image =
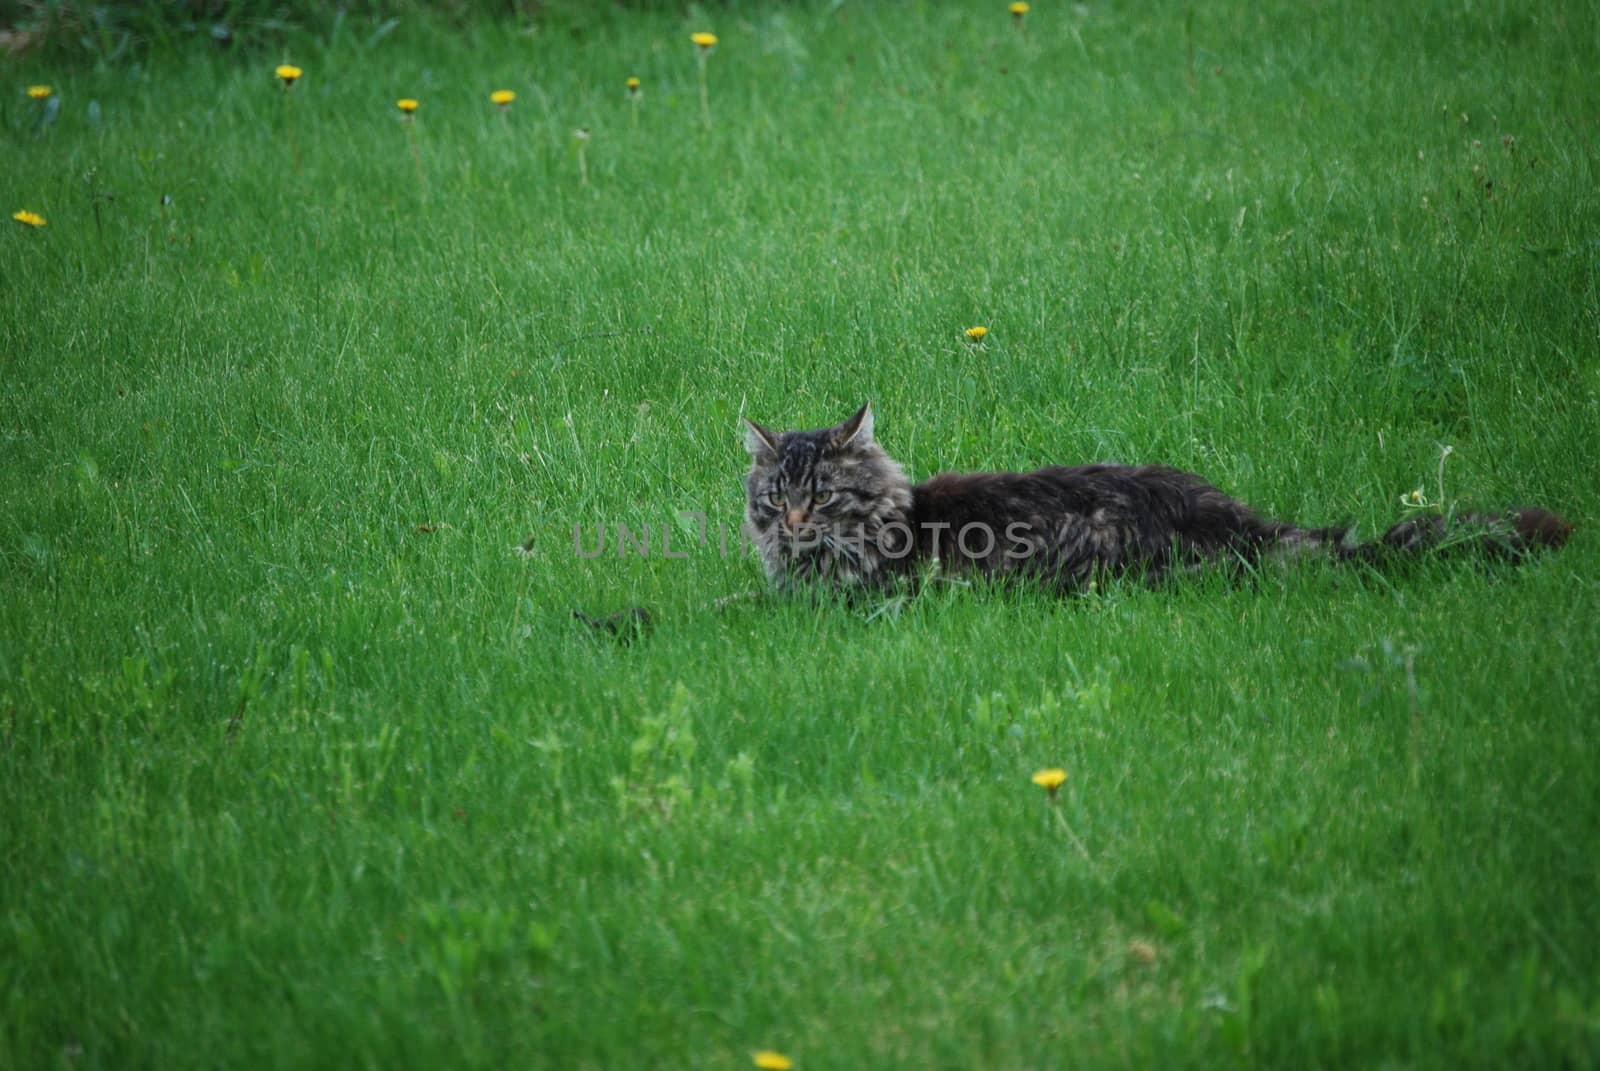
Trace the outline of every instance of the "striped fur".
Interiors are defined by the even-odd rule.
[[[1338,561],[1378,564],[1399,557],[1466,551],[1489,558],[1517,558],[1536,548],[1559,548],[1572,532],[1569,523],[1543,509],[1408,519],[1370,543],[1353,543],[1346,527],[1309,528],[1264,518],[1194,474],[1163,466],[1096,465],[1045,468],[1025,473],[941,474],[915,486],[875,441],[871,410],[866,405],[843,424],[819,430],[775,433],[747,420],[746,445],[753,463],[746,479],[746,529],[772,582],[779,586],[878,586],[936,559],[945,571],[1028,576],[1060,590],[1079,589],[1097,576],[1137,573],[1151,580],[1218,562],[1246,564],[1323,553]]]

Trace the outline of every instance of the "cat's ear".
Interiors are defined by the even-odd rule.
[[[754,459],[767,455],[776,455],[778,451],[778,436],[749,419],[744,418],[745,427],[744,442],[747,450]]]
[[[837,449],[851,444],[860,447],[873,443],[873,417],[869,402],[836,429],[832,437],[832,443]]]

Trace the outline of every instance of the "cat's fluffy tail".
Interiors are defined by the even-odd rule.
[[[1540,508],[1526,508],[1497,513],[1467,512],[1450,516],[1432,515],[1414,517],[1393,525],[1378,539],[1362,543],[1350,541],[1348,529],[1297,529],[1294,536],[1281,541],[1287,546],[1311,544],[1327,547],[1338,561],[1381,565],[1392,561],[1425,555],[1442,556],[1470,555],[1489,560],[1518,560],[1539,549],[1559,549],[1569,538],[1574,526],[1553,512]]]

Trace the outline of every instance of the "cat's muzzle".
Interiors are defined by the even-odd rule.
[[[782,530],[785,547],[793,554],[802,554],[825,545],[825,533],[821,526],[810,524],[804,524],[794,529],[784,524]]]

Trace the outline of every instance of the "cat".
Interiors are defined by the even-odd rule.
[[[942,572],[1029,577],[1063,592],[1083,589],[1098,577],[1137,573],[1151,582],[1218,562],[1249,567],[1266,559],[1324,554],[1337,561],[1378,564],[1398,556],[1466,549],[1491,558],[1517,558],[1538,547],[1560,548],[1573,526],[1548,510],[1529,508],[1490,514],[1427,515],[1401,521],[1372,543],[1353,543],[1348,526],[1311,528],[1264,518],[1195,474],[1160,465],[1097,464],[1000,473],[940,474],[916,485],[876,441],[870,402],[840,424],[818,430],[775,433],[747,418],[744,441],[752,463],[746,479],[746,534],[757,549],[769,581],[779,588],[868,589],[882,587],[936,562]]]

